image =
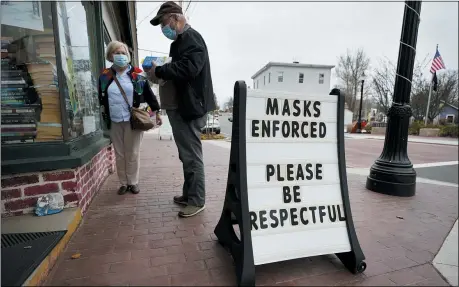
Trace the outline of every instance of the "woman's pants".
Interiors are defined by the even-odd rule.
[[[143,132],[141,131],[131,129],[130,122],[111,122],[110,136],[115,150],[117,172],[121,185],[137,185],[139,180],[140,159],[139,161],[140,153],[140,146],[143,136]]]

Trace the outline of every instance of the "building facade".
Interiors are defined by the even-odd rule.
[[[455,124],[459,123],[459,108],[451,104],[441,101],[440,106],[440,110],[441,108],[439,115],[433,120],[434,124],[440,124],[438,123],[445,124]]]
[[[108,2],[92,1],[71,2],[67,1],[36,1],[22,2],[2,1],[1,36],[1,183],[2,217],[31,213],[39,196],[50,193],[59,192],[63,194],[66,207],[79,207],[84,211],[108,175],[114,172],[114,155],[111,143],[104,132],[97,95],[98,77],[103,68],[111,64],[104,60],[105,48],[111,40],[118,40],[126,43],[130,48],[134,65],[137,58],[136,14],[134,1],[112,1]]]
[[[325,65],[320,65],[302,64],[297,62],[287,63],[270,62],[252,76],[253,84],[253,89],[269,90],[274,91],[280,91],[296,93],[328,94],[331,89],[330,85],[331,75],[331,70],[335,66]]]

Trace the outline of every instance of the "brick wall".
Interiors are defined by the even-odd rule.
[[[1,177],[1,199],[2,217],[21,215],[27,213],[33,213],[38,197],[50,193],[59,192],[63,194],[65,202],[65,207],[74,207],[79,206],[84,212],[94,196],[100,188],[107,176],[115,171],[114,160],[115,156],[111,145],[103,149],[87,163],[83,166],[74,169],[60,170],[45,172],[21,174]]]

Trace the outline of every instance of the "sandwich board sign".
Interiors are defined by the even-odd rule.
[[[354,273],[363,272],[366,267],[365,258],[358,241],[353,223],[349,200],[344,149],[344,98],[338,89],[333,89],[329,95],[319,95],[297,94],[286,92],[272,92],[257,90],[247,90],[245,82],[239,81],[235,83],[234,93],[232,141],[227,186],[223,210],[215,231],[219,242],[230,251],[235,262],[238,286],[255,286],[255,266],[270,263],[306,257],[330,254],[336,254],[347,269]],[[236,235],[233,225],[238,225],[240,236]]]

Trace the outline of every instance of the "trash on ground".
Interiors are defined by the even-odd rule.
[[[39,216],[44,216],[58,213],[62,211],[64,207],[64,198],[62,194],[60,193],[52,193],[40,197],[38,198],[35,210],[35,214]]]

